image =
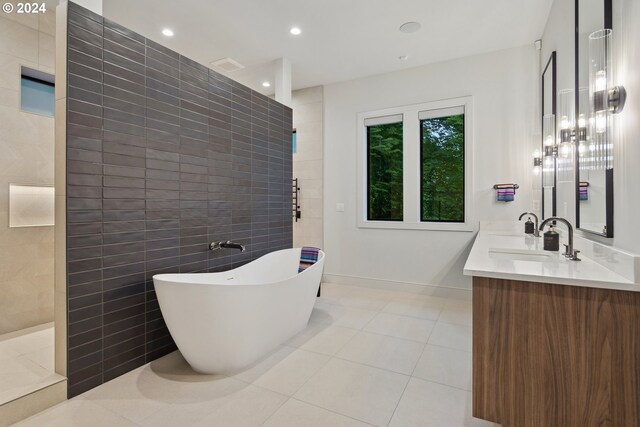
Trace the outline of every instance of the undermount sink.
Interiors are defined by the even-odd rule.
[[[507,249],[497,248],[491,248],[489,251],[489,256],[494,259],[517,261],[524,261],[541,262],[550,261],[554,258],[558,258],[556,254],[549,252],[530,250]]]
[[[523,233],[504,231],[490,231],[486,233],[488,234],[486,235],[499,236],[509,236],[522,237],[526,237],[528,236],[533,237],[532,235],[528,235]]]

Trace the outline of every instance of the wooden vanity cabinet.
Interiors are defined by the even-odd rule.
[[[509,427],[588,427],[593,426],[640,427],[640,292],[474,277],[473,282],[473,416]]]

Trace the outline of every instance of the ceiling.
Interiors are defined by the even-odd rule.
[[[214,61],[228,56],[244,65],[245,69],[229,73],[229,77],[266,94],[273,94],[273,88],[262,88],[262,81],[274,82],[273,60],[284,56],[292,62],[292,89],[297,89],[353,79],[486,52],[530,44],[541,37],[553,0],[182,0],[178,1],[140,0],[103,0],[103,15],[207,66]],[[406,34],[399,31],[400,25],[408,21],[417,21],[423,26],[418,32]],[[292,26],[299,26],[303,33],[295,37],[288,32]],[[175,37],[166,37],[161,34],[162,28],[172,28]],[[399,60],[400,55],[408,55],[408,60]]]

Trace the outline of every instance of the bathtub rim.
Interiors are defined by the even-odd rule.
[[[318,250],[319,255],[316,262],[304,270],[295,274],[278,281],[262,282],[257,283],[252,282],[212,283],[205,283],[186,280],[190,276],[214,275],[219,276],[235,271],[261,259],[275,253],[299,249],[302,250],[302,247],[282,249],[265,254],[246,264],[232,269],[219,272],[180,273],[166,273],[156,274],[151,277],[155,286],[157,281],[182,285],[205,286],[258,286],[273,285],[285,282],[293,278],[306,273],[324,262],[325,254],[323,250]]]

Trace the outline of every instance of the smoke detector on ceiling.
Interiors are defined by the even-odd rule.
[[[229,73],[237,71],[246,68],[242,64],[228,57],[227,58],[223,58],[215,61],[210,64],[220,70],[224,72]]]
[[[407,33],[407,34],[416,32],[421,29],[421,24],[417,22],[407,22],[403,24],[399,27],[400,32]]]

